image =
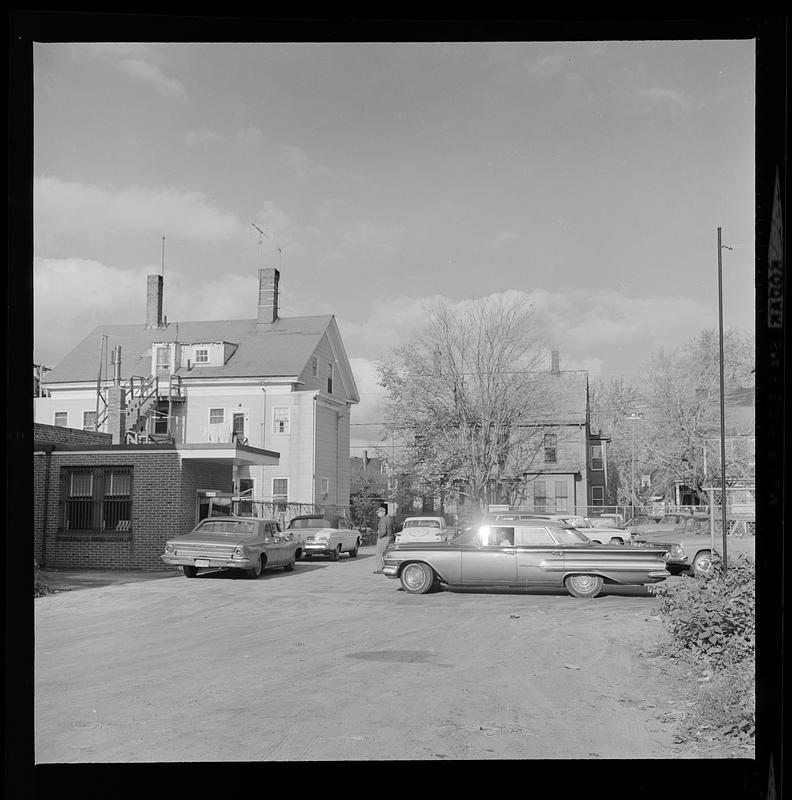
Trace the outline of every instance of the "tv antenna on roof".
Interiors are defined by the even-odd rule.
[[[252,227],[253,227],[260,233],[258,245],[262,243],[262,238],[269,238],[265,232],[258,226],[254,223],[251,223]]]

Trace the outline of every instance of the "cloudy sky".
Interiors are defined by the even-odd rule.
[[[456,303],[491,294],[526,293],[544,320],[549,346],[560,351],[562,369],[588,369],[593,379],[635,375],[652,351],[677,347],[704,327],[717,327],[717,227],[724,229],[724,320],[726,327],[753,329],[754,151],[754,44],[753,40],[660,42],[348,43],[47,43],[34,45],[34,361],[53,366],[97,324],[144,322],[146,275],[162,271],[164,241],[165,312],[170,322],[256,317],[257,268],[275,266],[281,269],[281,315],[335,314],[362,397],[353,414],[353,456],[377,442],[382,399],[374,365],[420,325],[426,299],[442,296]]]

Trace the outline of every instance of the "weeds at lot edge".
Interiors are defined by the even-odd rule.
[[[665,631],[653,654],[676,661],[681,681],[686,681],[691,688],[687,709],[677,721],[676,740],[681,743],[702,744],[713,742],[736,745],[742,748],[753,748],[755,729],[755,567],[753,558],[742,553],[729,558],[729,568],[725,576],[719,563],[711,577],[687,577],[678,584],[660,584],[650,589],[660,600],[659,607],[652,612],[663,621]]]
[[[40,597],[55,593],[57,590],[48,585],[42,578],[40,568],[34,560],[34,598]]]

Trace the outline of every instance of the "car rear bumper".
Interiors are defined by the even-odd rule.
[[[216,556],[212,557],[207,556],[205,557],[198,556],[194,557],[161,555],[162,560],[167,564],[171,566],[193,566],[199,568],[215,567],[216,568],[227,568],[250,569],[254,567],[253,561],[247,558],[241,559],[221,558]]]
[[[333,551],[328,545],[316,543],[304,543],[302,547],[304,554],[309,554],[313,555],[322,554],[328,554]]]

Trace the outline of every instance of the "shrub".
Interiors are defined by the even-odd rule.
[[[695,682],[693,706],[688,715],[679,722],[678,741],[725,739],[735,741],[741,746],[749,746],[755,731],[755,570],[753,558],[742,553],[729,558],[729,567],[725,574],[717,561],[712,575],[708,577],[690,577],[676,583],[656,585],[650,589],[660,600],[660,606],[651,613],[661,616],[669,635],[661,646],[661,653],[686,661],[702,669],[703,675]]]
[[[737,553],[730,561],[728,570],[724,573],[721,564],[716,561],[713,573],[710,577],[687,578],[678,583],[670,584],[665,583],[652,587],[652,591],[661,601],[659,607],[652,612],[661,616],[672,637],[670,647],[673,655],[685,654],[715,670],[722,670],[748,659],[753,659],[755,654],[755,567],[752,557]]]
[[[38,563],[34,559],[34,598],[41,597],[53,593],[55,590],[43,581]]]

